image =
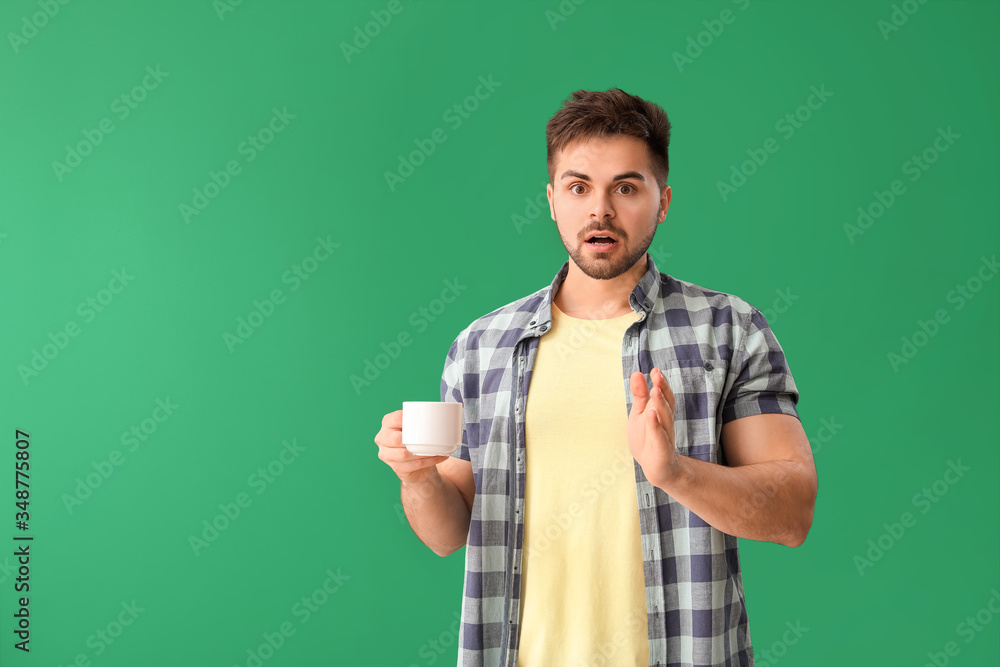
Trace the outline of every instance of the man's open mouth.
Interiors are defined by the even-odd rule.
[[[586,241],[587,245],[597,248],[608,248],[617,244],[617,240],[609,236],[599,235],[591,235]]]

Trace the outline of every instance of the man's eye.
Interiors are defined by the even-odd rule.
[[[633,194],[636,192],[636,188],[629,184],[622,184],[618,189],[625,188],[629,190],[623,194]],[[571,192],[575,194],[582,194],[576,190],[580,188],[586,187],[578,183],[571,186],[570,187]]]

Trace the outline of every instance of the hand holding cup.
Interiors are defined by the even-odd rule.
[[[422,402],[403,402],[404,409],[388,413],[383,417],[382,426],[374,440],[379,447],[379,458],[389,465],[403,483],[421,482],[434,472],[438,464],[448,459],[450,454],[461,444],[462,432],[461,403]],[[440,407],[420,408],[420,404],[426,404],[457,407]],[[415,411],[412,404],[418,405]]]

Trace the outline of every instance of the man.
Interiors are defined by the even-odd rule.
[[[617,89],[575,92],[547,125],[550,212],[569,256],[549,286],[478,318],[457,336],[446,357],[441,386],[441,400],[463,403],[464,442],[451,457],[415,457],[400,446],[401,410],[386,415],[376,440],[382,457],[400,477],[403,508],[418,537],[441,556],[467,545],[458,665],[543,667],[609,665],[753,665],[752,648],[737,547],[738,537],[799,546],[810,529],[818,483],[810,449],[796,412],[798,392],[782,350],[760,310],[736,296],[707,289],[661,273],[646,252],[669,207],[668,165],[669,121],[660,107]]]

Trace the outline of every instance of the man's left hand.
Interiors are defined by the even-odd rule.
[[[675,449],[673,416],[675,400],[672,390],[666,378],[658,368],[654,367],[650,374],[653,385],[651,390],[647,388],[644,375],[636,370],[630,377],[630,384],[633,400],[628,418],[627,441],[631,454],[640,465],[648,481],[655,486],[663,489],[679,476],[682,462]]]

